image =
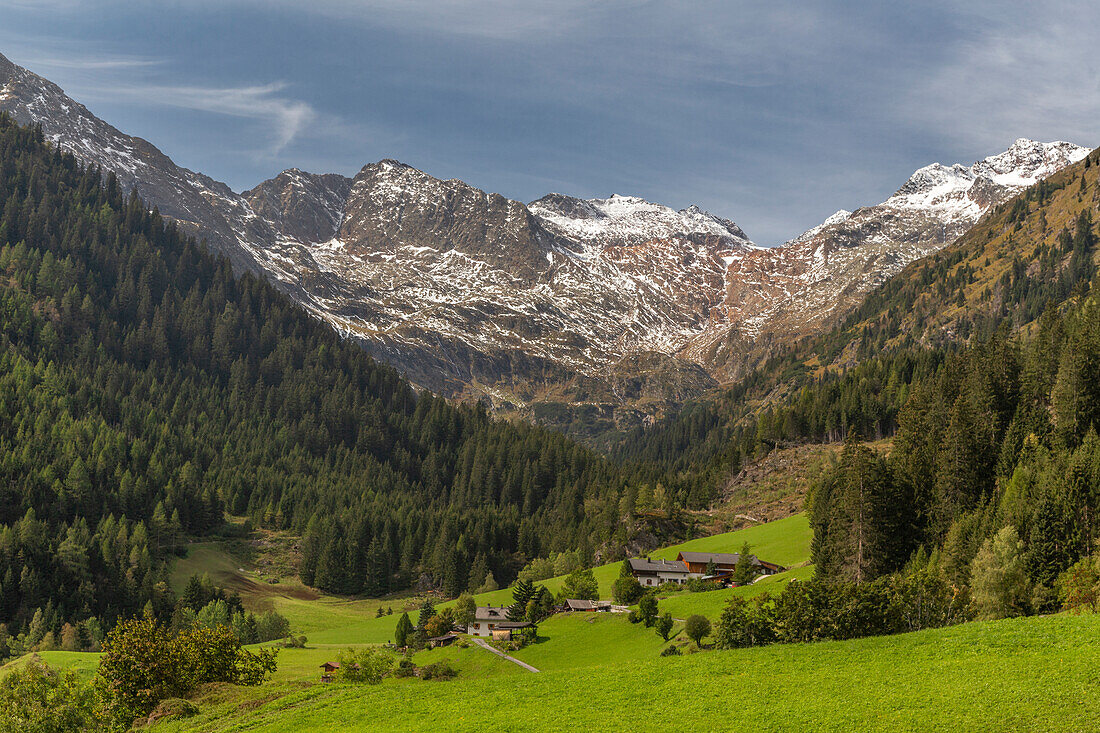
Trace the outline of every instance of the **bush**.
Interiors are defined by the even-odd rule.
[[[676,645],[672,645],[663,649],[660,654],[661,657],[678,656],[682,655],[681,651]]]
[[[0,678],[0,733],[26,733],[30,731],[61,731],[76,733],[99,731],[102,727],[96,714],[93,691],[90,685],[81,682],[74,671],[59,672],[51,669],[35,657],[22,667],[13,670]]]
[[[340,655],[339,659],[340,667],[338,674],[340,681],[359,684],[379,684],[385,675],[394,668],[394,659],[389,653],[377,647],[367,647],[359,649],[349,649]]]
[[[700,614],[695,614],[688,617],[685,623],[684,633],[697,644],[700,644],[702,639],[711,634],[711,624],[709,620]]]
[[[449,680],[457,676],[457,671],[452,667],[448,661],[444,660],[426,666],[421,669],[420,675],[422,680]]]
[[[640,599],[638,605],[638,615],[646,628],[652,627],[658,615],[658,603],[655,597],[650,594],[646,594]]]
[[[1058,595],[1064,610],[1076,613],[1093,612],[1100,609],[1100,568],[1098,568],[1098,561],[1094,556],[1079,561],[1063,573],[1059,578],[1057,585]]]
[[[776,640],[774,618],[770,608],[766,604],[768,599],[758,599],[751,604],[741,597],[733,596],[723,611],[714,632],[715,646],[720,649],[729,649],[768,644]]]
[[[163,720],[171,720],[187,718],[198,714],[199,710],[194,704],[187,700],[180,698],[170,698],[160,702],[149,715],[146,721],[147,724],[151,724],[156,721]]]
[[[568,575],[562,585],[559,596],[568,599],[575,599],[598,600],[598,583],[591,569],[577,569]]]
[[[616,604],[623,605],[632,605],[637,602],[644,592],[643,588],[636,578],[629,576],[621,576],[614,581],[612,588],[612,598]]]
[[[655,631],[666,643],[670,638],[673,627],[673,618],[670,612],[666,612],[657,619],[655,626]]]
[[[255,653],[244,650],[231,630],[224,626],[198,627],[177,635],[151,617],[121,621],[105,640],[95,683],[104,699],[106,713],[118,724],[127,726],[138,717],[146,715],[163,699],[183,696],[199,684],[210,682],[227,682],[240,685],[259,685],[276,667],[276,649],[262,649]]]
[[[698,578],[692,578],[685,583],[682,587],[690,592],[703,592],[719,590],[723,587],[722,584],[716,581],[709,581]]]
[[[448,607],[440,613],[429,618],[423,626],[424,633],[430,638],[441,636],[452,631],[455,625],[454,618],[454,612],[452,608]]]
[[[397,678],[407,678],[415,676],[417,671],[416,665],[407,657],[400,660],[393,671],[393,676]]]

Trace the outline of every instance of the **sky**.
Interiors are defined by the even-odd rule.
[[[99,116],[125,132],[147,138],[182,165],[245,190],[289,167],[352,175],[364,164],[393,157],[441,178],[459,178],[477,187],[529,202],[551,191],[583,197],[635,195],[678,208],[694,204],[736,221],[756,243],[774,246],[796,236],[838,210],[877,203],[892,194],[915,169],[934,161],[968,163],[1001,151],[1020,137],[1100,146],[1100,3],[1081,1],[829,1],[457,0],[0,0],[0,53],[56,83]]]

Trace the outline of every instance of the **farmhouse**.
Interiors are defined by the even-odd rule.
[[[740,553],[679,552],[677,560],[686,565],[692,578],[708,576],[707,570],[709,565],[713,564],[715,571],[714,575],[719,578],[732,575],[740,559]],[[754,566],[757,575],[770,575],[780,572],[786,569],[773,563],[765,562],[754,556],[750,556],[750,562]]]
[[[494,630],[507,621],[507,607],[489,607],[477,607],[475,612],[474,621],[468,625],[467,633],[475,636],[486,637],[491,637]]]
[[[642,586],[655,586],[665,583],[673,583],[682,584],[687,581],[690,576],[687,565],[680,561],[652,560],[648,557],[643,559],[637,558],[628,560],[630,571]]]

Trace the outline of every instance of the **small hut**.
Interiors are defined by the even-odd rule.
[[[454,634],[449,633],[439,636],[430,638],[427,640],[429,648],[444,647],[452,645],[459,638]]]
[[[340,664],[337,662],[326,662],[320,665],[320,669],[322,670],[321,679],[322,683],[334,682],[336,671],[340,669]]]

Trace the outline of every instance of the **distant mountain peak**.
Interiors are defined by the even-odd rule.
[[[563,236],[583,243],[598,245],[612,241],[638,243],[650,240],[672,237],[712,236],[735,248],[753,247],[743,230],[731,221],[717,217],[694,205],[678,211],[665,205],[650,202],[642,197],[613,194],[607,198],[580,199],[559,194],[550,194],[528,205],[530,210],[546,224],[547,228]]]

